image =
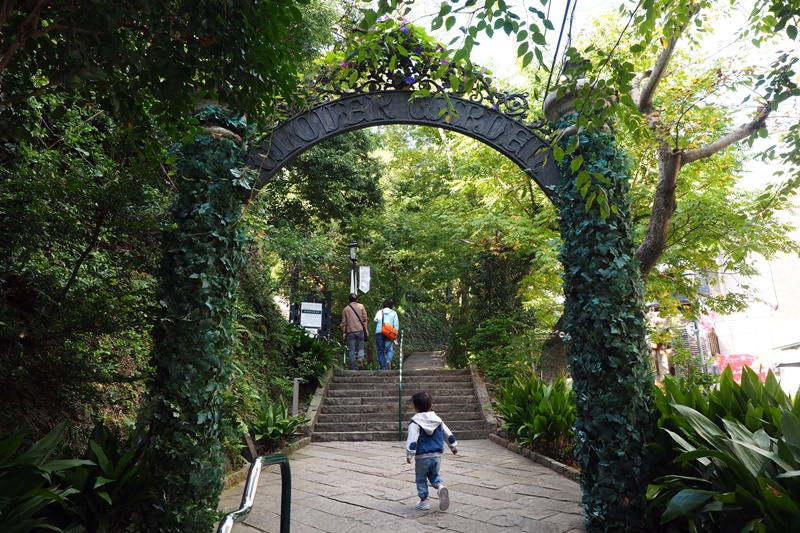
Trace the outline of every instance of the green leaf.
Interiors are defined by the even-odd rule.
[[[713,491],[690,489],[684,489],[679,492],[669,501],[662,517],[660,523],[664,524],[671,521],[685,516],[693,511],[702,505],[717,494]]]

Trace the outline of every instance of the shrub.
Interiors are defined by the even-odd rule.
[[[255,420],[250,423],[249,427],[255,441],[263,447],[265,452],[269,452],[278,448],[294,435],[298,428],[305,423],[303,415],[290,416],[286,407],[282,405],[271,403],[268,397],[262,395],[261,402],[262,409],[257,414]]]
[[[320,383],[327,370],[334,365],[335,359],[336,346],[331,342],[327,340],[309,336],[304,329],[292,328],[291,341],[288,357],[290,367],[293,374],[291,377],[301,377],[308,385],[315,386]]]
[[[65,461],[55,455],[67,424],[62,422],[44,437],[35,443],[25,453],[17,454],[25,436],[25,432],[19,429],[0,441],[0,530],[7,533],[23,533],[48,525],[48,516],[44,509],[51,505],[63,505],[68,497],[78,491],[69,486],[58,486],[58,475],[78,466],[92,464],[88,461],[75,459]]]
[[[135,505],[147,496],[151,480],[145,473],[144,461],[136,457],[134,449],[123,453],[120,441],[101,424],[95,425],[87,450],[82,458],[74,458],[71,451],[62,443],[66,423],[61,423],[43,438],[32,445],[28,451],[19,454],[19,448],[25,437],[24,431],[17,431],[0,441],[0,530],[9,533],[47,529],[57,531],[123,531],[128,524]]]
[[[521,371],[525,375],[529,374],[533,358],[529,337],[530,327],[526,324],[525,316],[499,316],[487,319],[477,328],[473,332],[466,342],[470,353],[469,360],[476,365],[492,382],[501,383],[513,378]]]
[[[572,428],[575,420],[575,404],[572,391],[563,376],[551,384],[539,379],[534,374],[526,379],[517,377],[500,387],[495,407],[504,420],[503,428],[521,445],[528,446],[537,451],[552,458],[568,463],[574,462],[571,455],[574,444],[574,433]]]
[[[741,385],[736,384],[729,368],[723,372],[718,388],[703,394],[699,387],[682,381],[666,380],[662,391],[656,393],[656,404],[661,416],[659,420],[660,434],[656,445],[664,470],[648,489],[648,517],[651,521],[678,526],[693,531],[794,531],[800,528],[800,444],[800,400],[785,394],[771,371],[763,385],[755,372],[745,367]]]

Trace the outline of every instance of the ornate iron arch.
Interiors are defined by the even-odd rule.
[[[247,165],[260,171],[254,187],[259,190],[285,166],[306,150],[328,139],[347,132],[378,125],[405,124],[437,127],[461,133],[482,142],[506,156],[530,176],[552,200],[557,196],[556,188],[560,176],[558,167],[552,156],[550,143],[536,133],[536,126],[525,125],[514,117],[478,102],[449,94],[450,104],[457,114],[449,114],[446,100],[441,97],[429,96],[410,99],[410,91],[387,90],[343,95],[337,99],[324,102],[294,115],[271,130],[265,139],[250,150],[246,159]]]

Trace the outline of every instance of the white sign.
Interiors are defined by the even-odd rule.
[[[323,303],[301,302],[300,319],[300,326],[307,329],[310,328],[318,330],[322,328],[322,313]]]
[[[365,266],[359,266],[359,288],[362,292],[366,293],[370,290],[371,272],[371,267]]]

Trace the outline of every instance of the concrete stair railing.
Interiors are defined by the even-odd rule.
[[[322,404],[320,412],[312,437],[314,442],[337,441],[398,441],[398,389],[399,371],[360,371],[336,370]],[[470,370],[403,370],[403,411],[402,438],[406,439],[408,422],[415,412],[410,397],[417,391],[424,390],[432,394],[434,403],[433,409],[453,432],[458,440],[487,439],[487,425],[473,385]]]

